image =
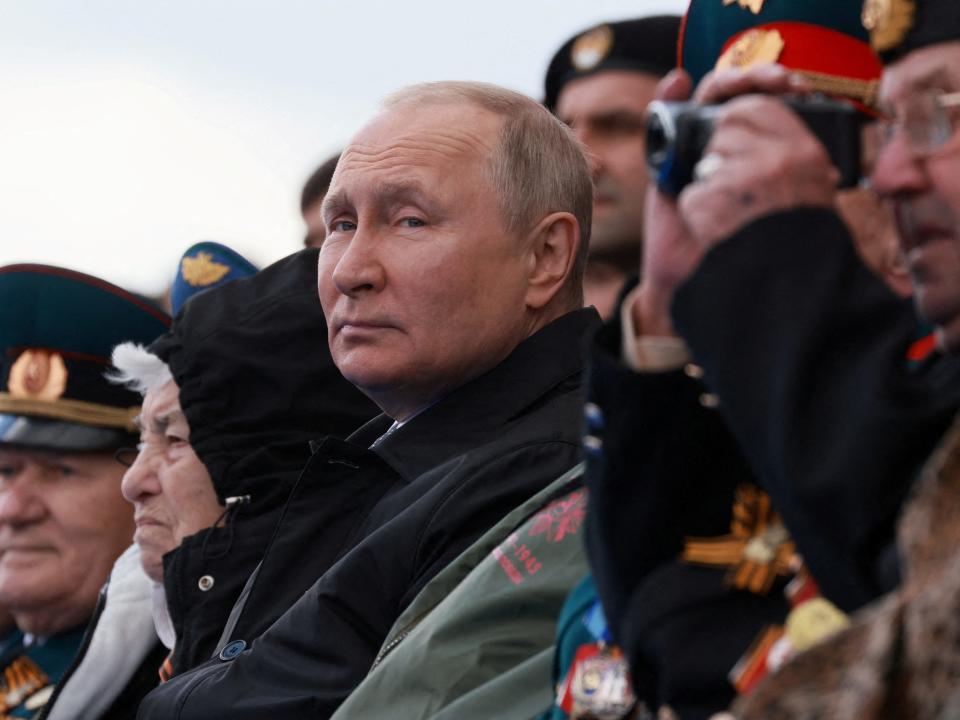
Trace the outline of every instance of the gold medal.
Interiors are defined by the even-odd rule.
[[[786,623],[786,634],[792,646],[799,652],[803,651],[848,627],[850,623],[848,617],[833,604],[821,596],[813,598],[800,604],[789,613]]]

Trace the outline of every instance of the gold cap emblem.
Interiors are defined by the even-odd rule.
[[[736,1],[742,9],[748,9],[755,15],[760,13],[766,0],[723,0],[724,7],[734,4]]]
[[[865,0],[862,10],[861,19],[864,26],[870,33],[871,44],[876,51],[883,52],[894,48],[901,43],[913,26],[916,8],[913,0]]]
[[[778,30],[767,30],[753,29],[745,33],[732,44],[719,58],[716,65],[716,69],[733,68],[743,69],[758,65],[776,63],[785,47],[785,42]]]
[[[65,392],[68,374],[63,358],[58,354],[42,350],[26,350],[20,355],[11,368],[8,380],[8,391],[11,396],[52,402],[58,400]]]
[[[583,72],[593,69],[608,55],[612,47],[614,38],[612,28],[607,25],[602,25],[587,32],[577,38],[571,49],[571,61],[576,70]]]
[[[185,281],[193,287],[202,287],[214,284],[230,272],[230,266],[215,262],[211,253],[200,251],[194,258],[184,257],[181,264],[181,271]]]

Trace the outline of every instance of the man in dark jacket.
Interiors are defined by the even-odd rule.
[[[624,315],[596,336],[591,373],[590,489],[588,535],[594,572],[614,633],[632,660],[638,695],[653,705],[668,704],[683,717],[707,717],[726,706],[736,690],[747,693],[765,671],[767,650],[783,632],[766,628],[784,622],[792,608],[784,596],[786,582],[805,558],[830,599],[850,611],[880,592],[854,578],[845,548],[830,558],[821,549],[842,532],[859,533],[870,515],[873,529],[892,539],[892,513],[908,483],[901,483],[898,495],[878,493],[855,467],[826,483],[828,458],[797,439],[794,452],[804,452],[805,492],[835,492],[835,502],[804,507],[815,521],[804,523],[796,503],[782,493],[781,476],[768,483],[766,473],[783,461],[775,448],[762,464],[748,465],[739,445],[751,450],[785,428],[810,423],[811,416],[793,414],[794,408],[772,409],[761,425],[742,428],[726,421],[732,405],[740,406],[746,398],[775,397],[776,372],[790,370],[788,363],[812,362],[799,346],[788,346],[791,317],[811,303],[828,318],[833,297],[811,299],[829,279],[830,263],[820,251],[806,256],[805,277],[784,290],[784,274],[796,269],[779,255],[790,232],[798,245],[820,242],[797,217],[757,231],[757,245],[713,271],[711,288],[703,287],[696,307],[686,307],[683,322],[711,338],[694,346],[693,356],[672,325],[670,305],[676,289],[701,259],[702,249],[674,219],[672,199],[660,194],[652,198],[644,278],[623,304]],[[683,65],[699,80],[713,65],[763,63],[765,67],[742,73],[736,69],[710,76],[699,87],[697,101],[712,102],[778,81],[793,92],[829,76],[835,82],[833,93],[864,104],[862,90],[875,85],[881,69],[860,21],[860,2],[766,2],[757,14],[747,7],[695,1],[690,4],[681,43]],[[899,300],[862,265],[857,250],[898,292],[903,282],[882,259],[891,257],[886,235],[866,232],[866,217],[843,217],[859,243],[854,243],[833,206],[849,210],[850,192],[837,193],[832,183],[819,199],[850,273],[876,289],[863,303],[862,314],[876,324],[904,311],[907,340],[917,338],[918,324],[905,301]],[[710,361],[730,367],[749,363],[757,374],[739,376],[735,390],[718,391]],[[835,332],[823,353],[849,352],[862,328],[852,323],[845,338]],[[944,386],[918,368],[907,382],[932,399]],[[660,98],[684,99],[688,78],[678,74],[660,86]],[[778,56],[742,52],[762,40],[776,43]],[[943,408],[957,401],[956,391],[939,406],[928,402],[925,411],[944,421]],[[700,213],[705,205],[686,205],[688,196],[703,189],[698,185],[681,194],[681,208]],[[816,524],[816,514],[844,513],[825,530]],[[879,495],[870,505],[854,505],[853,492]],[[814,421],[832,429],[834,442],[844,442],[823,411]],[[768,64],[774,58],[798,74],[795,78]],[[758,481],[774,495],[773,507],[755,486]],[[906,344],[895,369],[907,371]],[[782,506],[792,538],[784,531],[778,511]],[[805,573],[792,589],[811,585]],[[768,186],[752,188],[759,201]],[[857,442],[876,443],[868,432]],[[727,207],[714,198],[714,213]],[[702,186],[725,181],[711,176]],[[796,142],[784,151],[804,151]],[[724,195],[727,204],[743,198]],[[769,264],[759,272],[761,255]],[[836,404],[837,394],[822,399]]]
[[[539,105],[518,94],[482,84],[441,83],[411,88],[395,96],[346,148],[323,207],[328,234],[319,258],[319,286],[333,358],[344,375],[378,403],[384,413],[343,442],[329,439],[317,444],[261,566],[234,614],[240,624],[284,577],[275,568],[306,554],[322,554],[330,566],[302,599],[251,646],[235,631],[214,660],[154,691],[141,706],[141,717],[328,717],[367,672],[393,622],[427,582],[504,515],[574,465],[578,457],[582,335],[598,322],[595,312],[582,309],[581,283],[592,206],[588,165],[568,130]],[[323,486],[330,501],[297,504],[301,487]],[[315,544],[296,540],[296,528],[308,525],[319,529]],[[320,541],[329,527],[346,534],[335,548]]]

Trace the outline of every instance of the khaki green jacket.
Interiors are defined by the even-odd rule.
[[[554,694],[551,677],[557,619],[567,594],[588,571],[580,530],[587,510],[582,464],[574,467],[520,507],[516,508],[428,584],[395,623],[370,673],[333,716],[333,720],[359,719],[368,720],[469,719],[530,720],[550,706]]]

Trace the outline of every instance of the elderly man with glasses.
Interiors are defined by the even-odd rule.
[[[893,203],[902,254],[913,284],[913,305],[897,298],[863,267],[830,200],[839,176],[823,146],[774,94],[805,92],[809,83],[775,66],[715,74],[698,87],[697,100],[753,93],[731,100],[720,113],[698,179],[673,201],[659,198],[660,239],[672,253],[658,269],[680,279],[669,317],[673,328],[686,340],[722,413],[782,514],[802,556],[818,577],[824,567],[822,590],[844,610],[855,610],[885,592],[896,591],[878,605],[852,617],[852,627],[786,665],[733,712],[742,717],[948,717],[956,716],[955,669],[958,665],[956,573],[951,572],[956,545],[957,435],[950,427],[960,403],[960,181],[957,93],[960,85],[960,7],[953,0],[867,0],[861,18],[886,66],[879,88],[879,105],[886,115],[871,175],[873,190]],[[661,97],[683,98],[690,88],[683,77],[671,77],[660,88]]]

